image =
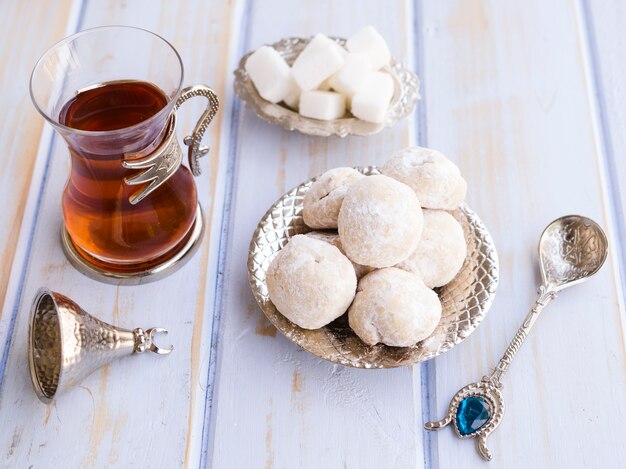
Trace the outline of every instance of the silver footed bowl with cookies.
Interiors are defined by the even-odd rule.
[[[260,221],[250,243],[248,271],[252,291],[263,312],[279,331],[304,349],[321,358],[343,365],[366,368],[387,368],[408,365],[435,357],[464,340],[484,318],[493,300],[498,283],[498,259],[493,241],[482,221],[464,202],[467,185],[457,166],[437,150],[411,147],[397,152],[381,167],[335,168],[290,190],[270,208]]]

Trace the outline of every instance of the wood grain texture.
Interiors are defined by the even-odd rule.
[[[404,121],[395,128],[367,138],[311,138],[261,122],[250,110],[242,109],[238,125],[236,185],[230,247],[228,251],[216,397],[210,453],[213,467],[313,468],[318,467],[414,467],[423,465],[419,377],[420,367],[381,371],[357,370],[331,365],[304,352],[275,331],[258,309],[250,292],[246,272],[248,246],[257,222],[271,203],[293,186],[332,167],[383,163],[392,150],[404,147],[412,141],[415,123],[411,120]],[[326,1],[306,2],[267,1],[254,1],[249,12],[246,51],[288,36],[311,35],[318,32],[347,37],[369,23],[375,25],[389,42],[393,55],[408,62],[412,61],[412,8],[409,2],[359,2],[358,7],[351,3]]]
[[[113,287],[87,279],[71,267],[62,254],[58,238],[61,219],[60,198],[69,167],[67,149],[60,138],[54,139],[33,237],[21,299],[15,317],[14,330],[6,326],[11,317],[3,317],[0,327],[12,340],[0,393],[0,414],[3,420],[15,423],[0,430],[0,467],[129,467],[198,467],[205,412],[206,370],[209,357],[222,214],[224,179],[230,134],[229,126],[232,100],[229,77],[235,58],[230,46],[241,13],[236,2],[214,8],[201,1],[189,1],[182,6],[169,2],[92,1],[84,3],[79,30],[105,24],[129,24],[152,30],[170,40],[181,53],[186,69],[186,83],[204,82],[212,86],[224,102],[207,135],[213,151],[202,162],[203,176],[197,180],[200,201],[205,211],[207,230],[202,248],[185,268],[159,283],[135,287]],[[31,389],[27,372],[26,337],[30,302],[36,289],[43,284],[73,298],[87,310],[105,321],[128,327],[160,325],[170,330],[169,340],[176,345],[176,352],[169,357],[137,356],[111,365],[96,373],[77,388],[62,396],[49,408],[39,403]],[[181,128],[190,131],[204,103],[196,102],[185,105],[181,113]],[[38,190],[32,189],[28,200],[39,198]],[[41,158],[47,158],[47,150],[38,152]]]
[[[577,2],[541,2],[449,1],[423,3],[424,78],[429,146],[440,149],[458,162],[469,183],[468,202],[482,216],[498,247],[501,264],[500,287],[490,314],[472,338],[434,362],[436,381],[435,415],[443,415],[453,394],[465,384],[479,379],[496,363],[534,300],[538,277],[536,246],[543,227],[555,218],[573,212],[596,218],[604,227],[610,226],[602,169],[590,103],[594,92],[587,79],[585,48],[580,30],[580,12]],[[488,443],[498,467],[616,467],[625,457],[620,428],[625,415],[626,359],[619,287],[613,257],[594,279],[562,294],[543,315],[503,382],[507,408],[503,422]],[[433,451],[441,467],[478,467],[482,464],[472,442],[460,442],[449,429],[433,438]]]
[[[623,278],[625,265],[623,248],[626,168],[622,160],[625,88],[620,51],[626,40],[622,25],[626,10],[620,2],[447,0],[436,2],[237,0],[231,2],[90,0],[60,1],[52,8],[35,8],[32,3],[7,0],[0,5],[0,39],[11,46],[0,49],[0,105],[9,109],[0,132],[0,190],[8,204],[0,228],[3,263],[0,288],[0,467],[115,467],[416,468],[484,467],[471,442],[457,440],[451,429],[426,434],[421,430],[424,418],[442,416],[452,395],[462,386],[480,378],[499,358],[533,301],[538,279],[536,244],[544,225],[561,214],[578,213],[593,217],[609,230],[612,253],[603,271],[590,282],[562,294],[548,308],[503,382],[507,410],[502,424],[489,440],[495,467],[620,467],[626,458],[621,424],[626,418],[626,352]],[[334,166],[381,164],[392,151],[419,140],[447,154],[460,165],[469,182],[468,201],[489,227],[500,253],[501,281],[493,310],[468,341],[426,365],[383,371],[357,370],[330,365],[301,350],[277,332],[256,307],[247,283],[246,260],[251,234],[266,208],[288,189]],[[79,28],[125,23],[154,31],[174,43],[185,63],[186,84],[207,83],[221,98],[222,109],[207,135],[212,155],[202,161],[203,176],[196,181],[209,228],[202,248],[183,270],[156,284],[119,288],[91,281],[70,267],[59,248],[60,197],[69,168],[66,146],[35,113],[27,94],[28,76],[37,57],[55,41]],[[241,105],[232,93],[232,71],[243,53],[283,37],[318,33],[347,36],[371,23],[388,39],[392,54],[420,70],[424,97],[414,117],[371,138],[311,138],[265,124]],[[136,356],[105,367],[47,407],[37,401],[27,375],[26,336],[30,300],[42,284],[66,294],[101,319],[126,327],[166,326],[177,350],[169,357]],[[178,120],[185,131],[192,127],[204,102],[186,103]]]
[[[626,151],[626,136],[623,131],[626,125],[626,85],[623,79],[626,68],[618,52],[626,49],[626,32],[623,27],[623,19],[626,15],[626,4],[618,1],[598,2],[580,1],[582,28],[587,40],[589,58],[588,62],[589,78],[595,92],[591,99],[595,112],[599,149],[603,156],[607,198],[611,201],[613,208],[614,236],[619,242],[614,245],[613,254],[621,265],[620,270],[623,300],[622,311],[626,302],[626,249],[623,242],[626,238],[626,161],[622,156]],[[626,325],[626,314],[622,321]]]
[[[5,0],[0,7],[0,40],[3,46],[0,50],[0,108],[3,116],[0,131],[0,198],[5,202],[0,224],[0,305],[5,305],[5,298],[24,214],[40,138],[43,126],[43,120],[36,112],[29,95],[29,81],[32,70],[36,61],[51,43],[61,38],[66,28],[73,0],[62,0],[56,3],[55,9],[33,8],[33,2],[25,2],[17,0]],[[31,182],[35,185],[41,183],[38,179]],[[5,308],[0,311],[1,318]]]

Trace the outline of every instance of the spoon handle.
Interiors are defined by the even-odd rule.
[[[501,387],[501,378],[507,370],[516,354],[520,348],[543,309],[550,301],[556,297],[556,292],[547,288],[543,284],[539,289],[539,296],[527,316],[524,322],[518,330],[499,362],[487,379],[497,386]]]
[[[539,296],[519,329],[497,365],[489,376],[484,376],[480,382],[470,384],[459,390],[455,395],[449,405],[447,415],[441,420],[428,422],[424,425],[426,430],[438,430],[452,423],[456,433],[461,438],[475,438],[478,452],[486,460],[491,460],[492,456],[487,446],[487,438],[498,426],[503,416],[504,410],[504,400],[500,390],[502,386],[501,379],[545,306],[556,297],[556,292],[552,289],[543,285],[539,289]]]

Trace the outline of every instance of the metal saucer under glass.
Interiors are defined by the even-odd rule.
[[[85,257],[76,247],[71,239],[64,224],[61,230],[61,241],[64,253],[73,267],[83,274],[95,280],[106,283],[120,285],[139,285],[159,280],[173,273],[182,267],[191,259],[201,243],[204,231],[203,213],[200,204],[198,204],[194,223],[185,239],[171,252],[153,261],[131,269],[125,270],[113,268],[109,265],[101,266]]]

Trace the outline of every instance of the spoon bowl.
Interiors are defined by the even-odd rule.
[[[586,217],[575,215],[570,215],[559,218],[548,225],[542,234],[539,245],[540,264],[543,281],[547,289],[556,292],[585,280],[596,273],[602,266],[607,256],[608,246],[606,235],[597,223]]]

